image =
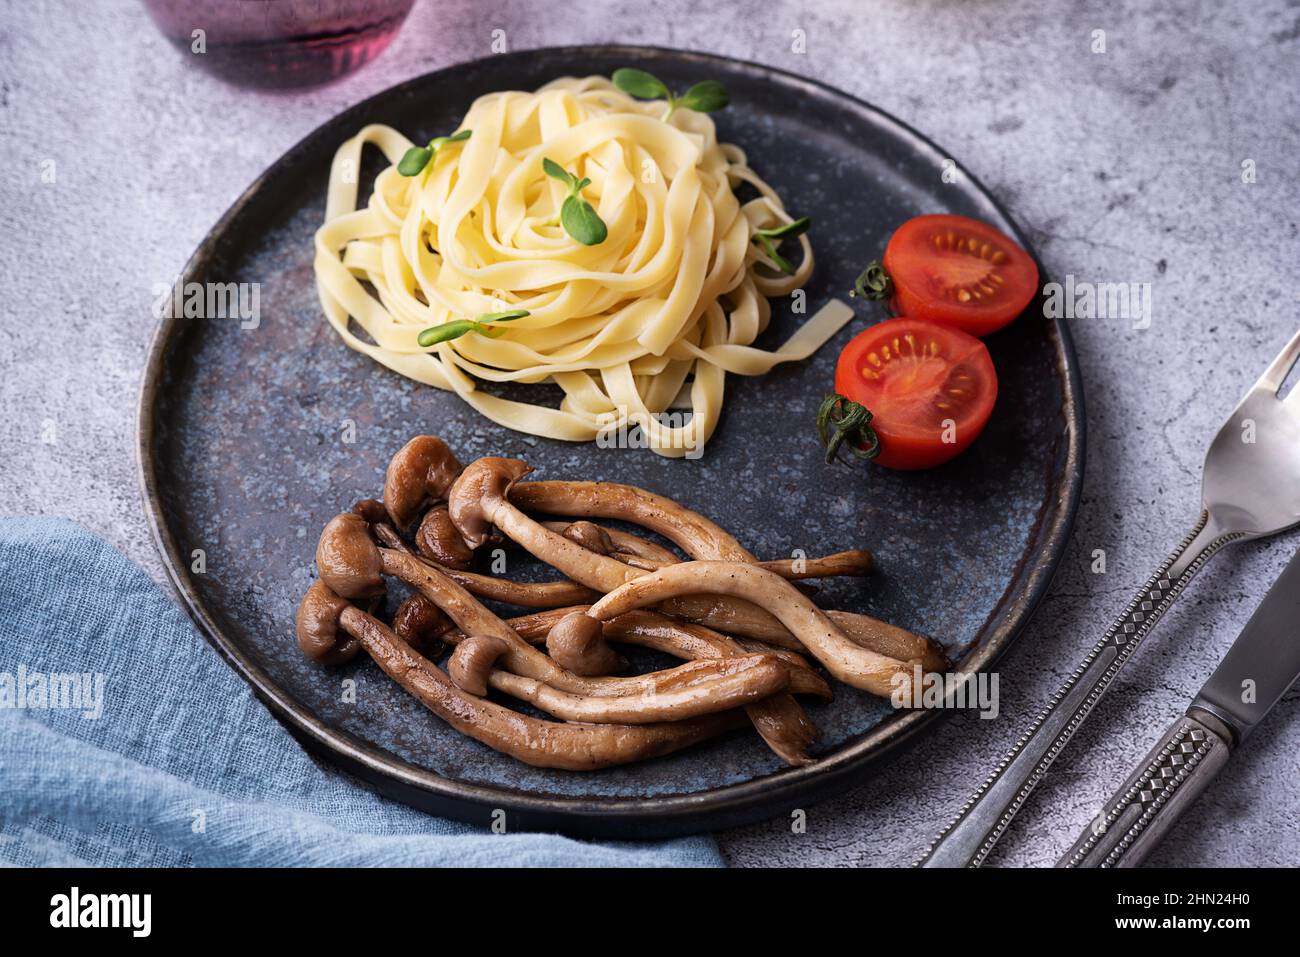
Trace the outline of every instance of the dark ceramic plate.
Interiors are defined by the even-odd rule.
[[[762,558],[869,545],[878,555],[880,573],[864,583],[833,582],[821,593],[829,605],[863,611],[935,637],[967,668],[987,667],[1020,632],[1046,588],[1067,540],[1081,481],[1083,422],[1079,379],[1067,331],[1035,310],[988,341],[1000,378],[1000,399],[990,426],[970,450],[946,468],[914,474],[824,466],[811,427],[816,404],[831,385],[837,351],[877,313],[873,307],[811,360],[758,378],[729,377],[723,421],[701,461],[668,460],[638,449],[612,451],[527,437],[488,423],[448,393],[414,385],[344,347],[320,315],[313,278],[312,235],[322,218],[327,172],[335,147],[367,122],[391,123],[418,141],[454,128],[474,97],[503,88],[533,88],[560,75],[608,74],[620,66],[643,66],[678,89],[705,77],[725,82],[733,105],[716,117],[722,139],[739,144],[797,214],[811,214],[818,269],[808,289],[810,307],[845,293],[897,224],[917,213],[950,211],[982,218],[1026,242],[994,200],[966,174],[949,184],[940,175],[948,154],[897,120],[836,90],[766,67],[711,56],[658,49],[599,47],[521,52],[448,68],[381,93],[325,124],[275,163],[231,208],[192,257],[184,282],[260,283],[260,320],[255,329],[235,319],[164,318],[152,347],[139,412],[142,484],[159,547],[180,596],[205,634],[304,742],[399,799],[432,812],[481,823],[503,808],[511,826],[625,837],[681,833],[782,815],[843,788],[870,763],[897,749],[938,716],[935,712],[893,713],[885,702],[842,687],[831,704],[808,706],[821,732],[817,763],[798,769],[785,768],[752,733],[738,733],[668,758],[592,774],[529,769],[449,729],[365,659],[333,672],[304,661],[291,637],[296,602],[311,580],[314,542],[324,522],[359,498],[378,495],[387,458],[414,433],[440,433],[466,461],[487,453],[525,458],[544,476],[625,481],[668,494],[720,521]],[[799,321],[778,304],[767,344],[783,341]],[[344,679],[355,679],[357,703],[343,701]],[[363,196],[378,166],[360,171]]]

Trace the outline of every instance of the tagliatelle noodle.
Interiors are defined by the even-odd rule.
[[[468,140],[443,146],[420,175],[404,178],[395,166],[413,143],[387,125],[368,125],[338,148],[330,171],[325,221],[315,235],[315,273],[324,314],[346,344],[412,380],[456,392],[482,415],[517,431],[564,440],[589,441],[605,430],[641,426],[651,449],[675,457],[707,442],[719,420],[727,372],[759,376],[781,362],[806,359],[853,317],[845,303],[832,300],[774,352],[751,345],[770,321],[769,297],[788,296],[806,283],[814,263],[807,235],[799,237],[803,255],[793,275],[779,273],[752,239],[755,231],[791,221],[779,197],[748,165],[738,146],[717,143],[714,121],[704,114],[678,108],[664,121],[665,103],[633,100],[602,77],[558,79],[534,92],[499,92],[476,100],[458,129],[473,131]],[[582,192],[609,228],[604,243],[585,247],[552,222],[567,194],[563,184],[543,174],[543,157],[592,182]],[[426,348],[416,342],[421,329],[506,309],[525,309],[531,314],[502,325],[500,339],[472,333]],[[480,382],[555,383],[565,394],[557,408],[500,398],[478,387]],[[367,207],[356,208],[362,148],[376,145],[391,164],[377,176]],[[671,427],[655,417],[670,409],[690,409],[688,422]],[[741,205],[733,190],[749,183],[759,196]]]

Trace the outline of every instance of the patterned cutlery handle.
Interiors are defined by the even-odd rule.
[[[1209,520],[1208,513],[1203,512],[1198,524],[1128,605],[1123,615],[1109,629],[1023,735],[937,839],[917,866],[929,867],[979,866],[1005,831],[1016,813],[1121,669],[1172,602],[1206,561],[1226,543],[1245,536],[1221,533]]]

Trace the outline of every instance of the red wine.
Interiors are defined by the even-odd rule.
[[[366,64],[386,48],[406,18],[415,0],[143,0],[145,7],[165,37],[199,65],[233,84],[269,88],[288,88],[315,85],[334,80]]]

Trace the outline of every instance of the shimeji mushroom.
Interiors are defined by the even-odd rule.
[[[540,524],[511,503],[507,496],[510,486],[530,469],[521,460],[486,457],[477,460],[465,468],[448,493],[448,504],[451,518],[468,544],[477,547],[494,528],[543,561],[548,563],[578,583],[602,592],[610,590],[642,572],[607,556],[596,553]]]
[[[300,650],[310,659],[328,665],[342,664],[354,658],[361,649],[361,644],[349,634],[340,632],[337,626],[338,615],[350,604],[334,593],[320,581],[315,581],[298,607],[296,619],[296,636]]]
[[[386,472],[383,495],[384,504],[396,529],[403,532],[412,525],[420,510],[432,503],[445,498],[447,491],[461,471],[461,463],[442,440],[434,436],[425,435],[412,438],[391,459]]]
[[[449,493],[449,508],[458,528],[476,533],[494,524],[506,535],[571,578],[600,592],[609,592],[649,572],[589,550],[525,515],[514,503],[518,500],[547,513],[583,510],[596,517],[621,519],[640,524],[666,537],[697,559],[731,561],[763,566],[716,524],[668,499],[631,486],[586,482],[517,482],[529,469],[519,460],[485,458],[468,465]],[[802,646],[770,611],[743,596],[684,593],[662,603],[659,610],[717,629],[802,650]],[[934,642],[864,615],[854,616],[849,641],[886,657],[904,645],[909,653],[901,661],[918,660],[941,671],[947,660]]]
[[[765,699],[787,687],[790,672],[776,657],[760,654],[728,659],[721,668],[712,660],[695,661],[675,669],[675,682],[655,691],[632,695],[577,695],[560,691],[537,679],[520,676],[493,666],[508,650],[505,642],[493,636],[476,635],[463,638],[448,661],[448,672],[456,685],[469,694],[484,695],[489,687],[529,703],[555,717],[576,722],[643,724],[669,720],[678,720],[724,711]]]
[[[729,711],[685,720],[638,725],[552,722],[527,716],[460,690],[436,665],[418,654],[381,621],[351,605],[318,581],[305,595],[297,617],[300,622],[310,622],[316,633],[306,642],[311,645],[329,638],[330,628],[356,642],[392,678],[456,730],[496,750],[533,766],[571,770],[592,770],[647,759],[676,751],[735,727],[744,721],[739,712]]]
[[[464,542],[452,521],[445,503],[438,503],[429,509],[423,517],[415,534],[416,547],[420,554],[446,568],[462,570],[468,568],[473,558],[473,550]]]
[[[527,511],[553,515],[627,520],[662,535],[695,559],[755,562],[755,558],[728,533],[710,520],[670,499],[633,486],[604,482],[533,481],[514,484],[509,491],[511,501]]]
[[[369,571],[377,567],[381,574],[396,577],[425,596],[442,610],[465,634],[496,636],[508,645],[501,661],[510,672],[545,683],[561,691],[584,696],[657,695],[678,686],[684,673],[680,668],[627,677],[588,677],[572,673],[522,639],[458,583],[415,555],[377,546],[369,536],[367,525],[357,516],[346,512],[327,523],[318,546],[318,570],[323,583],[347,599],[375,594]],[[715,677],[723,678],[730,670],[723,660],[709,662]],[[692,680],[708,680],[709,670],[696,668],[688,672]],[[321,563],[321,555],[333,556],[333,561]]]
[[[829,700],[832,696],[829,685],[796,653],[767,647],[747,647],[744,643],[700,626],[683,623],[651,611],[635,610],[604,623],[605,635],[618,641],[655,649],[687,660],[727,657],[760,651],[784,660],[789,668],[789,685],[786,691],[747,706],[745,710],[755,728],[776,754],[792,765],[805,764],[812,760],[806,751],[816,737],[816,729],[792,695],[802,693]],[[506,623],[526,642],[545,642],[551,629],[565,616],[586,611],[585,605],[571,608],[551,610],[511,619]],[[447,643],[457,644],[466,638],[460,631],[450,631],[441,636]]]
[[[652,571],[683,560],[665,549],[636,535],[616,529],[601,526],[586,520],[569,522],[545,521],[544,526],[600,554],[609,556],[637,568]],[[870,574],[874,567],[874,556],[867,549],[851,549],[823,556],[799,559],[761,560],[757,564],[790,580],[798,580],[828,577],[858,577]]]
[[[867,649],[852,642],[826,614],[782,577],[750,563],[695,561],[669,566],[636,579],[605,595],[586,613],[600,621],[680,595],[700,592],[736,596],[762,606],[781,622],[835,677],[849,685],[885,697],[912,681],[910,664]]]
[[[397,635],[421,655],[434,659],[443,647],[439,636],[455,627],[449,618],[432,602],[418,592],[410,595],[399,605],[394,614],[392,626]]]
[[[561,618],[549,632],[546,642],[547,650],[551,657],[562,666],[579,675],[602,675],[624,670],[627,664],[625,659],[605,641],[602,625],[580,611]]]

